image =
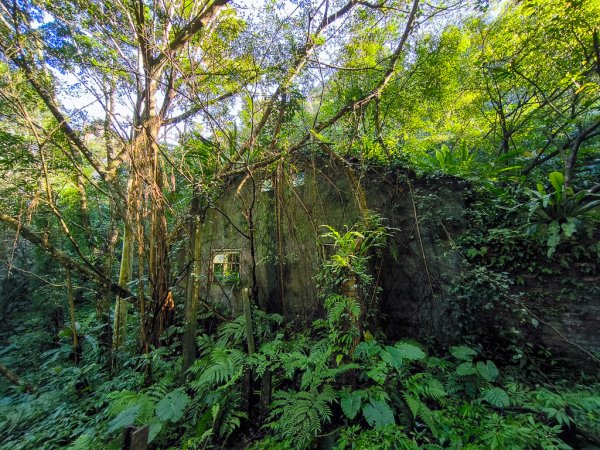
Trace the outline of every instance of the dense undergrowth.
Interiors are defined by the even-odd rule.
[[[109,374],[97,340],[101,330],[96,328],[93,309],[79,325],[83,359],[74,364],[68,331],[52,335],[39,310],[13,317],[14,329],[5,334],[1,361],[24,372],[35,392],[25,392],[24,388],[4,385],[0,409],[0,443],[2,449],[101,449],[120,448],[122,430],[126,425],[149,426],[150,448],[253,448],[418,449],[557,449],[580,448],[600,441],[600,387],[594,379],[573,373],[569,375],[547,362],[553,357],[528,341],[522,330],[539,325],[530,311],[521,309],[514,317],[520,326],[509,329],[496,319],[490,326],[485,310],[494,313],[519,307],[523,286],[512,281],[516,275],[546,268],[548,277],[579,263],[580,270],[596,272],[593,244],[587,244],[587,253],[567,249],[560,242],[549,260],[545,235],[537,239],[501,226],[484,235],[478,234],[477,221],[457,245],[469,267],[448,294],[455,298],[451,314],[454,329],[448,332],[452,345],[423,345],[411,340],[391,342],[369,325],[373,319],[361,299],[375,284],[369,264],[382,251],[389,234],[381,218],[368,214],[361,225],[344,232],[329,228],[324,237],[334,240],[336,252],[324,263],[318,280],[326,316],[305,327],[285,322],[282,316],[252,310],[256,352],[249,351],[244,315],[198,338],[199,357],[189,370],[181,374],[180,340],[181,326],[167,330],[166,345],[137,357],[129,353],[114,355],[118,365]],[[27,322],[28,333],[15,332]],[[514,233],[516,239],[506,240],[501,235]]]
[[[32,395],[12,387],[1,400],[2,449],[52,448],[119,448],[121,429],[128,424],[149,425],[151,444],[157,448],[201,448],[250,446],[254,448],[306,448],[316,441],[330,448],[457,448],[577,448],[585,438],[596,441],[600,435],[600,385],[568,382],[545,385],[512,375],[510,368],[502,370],[472,347],[454,346],[443,357],[432,355],[423,347],[410,341],[387,344],[370,336],[349,352],[338,344],[346,337],[330,330],[347,314],[337,315],[332,301],[327,324],[317,322],[309,331],[284,337],[280,316],[256,314],[261,346],[253,356],[245,352],[245,326],[243,317],[220,327],[216,335],[200,337],[201,356],[183,379],[178,372],[180,361],[168,347],[128,361],[119,375],[110,380],[101,365],[85,359],[79,367],[69,364],[70,347],[66,343],[44,354],[38,368],[28,379],[37,389]],[[155,383],[146,387],[143,368],[152,361]],[[266,384],[273,388],[271,405],[262,403]],[[22,337],[15,345],[27,344]]]
[[[600,282],[600,1],[596,0],[427,0],[113,2],[101,0],[17,0],[0,6],[0,374],[0,449],[119,449],[125,426],[148,427],[150,448],[357,449],[600,449],[600,355],[596,328]],[[292,211],[297,199],[310,221],[302,225],[321,237],[317,299],[289,295],[289,301],[314,305],[315,317],[268,314],[257,306],[264,296],[255,273],[266,268],[281,286],[265,303],[285,306],[285,272],[300,259],[284,245],[299,223]],[[251,289],[252,314],[231,318],[199,284],[215,281],[232,290]],[[383,289],[378,276],[385,262],[394,263],[390,276],[417,283],[414,298],[392,298],[405,292]],[[321,222],[337,221],[337,208],[319,218],[339,198],[360,219],[354,228],[340,230]],[[207,234],[233,231],[240,250],[221,248],[218,260]],[[385,309],[415,307],[414,323],[393,323]],[[328,186],[313,197],[298,195],[318,173]],[[366,210],[380,206],[402,230],[389,229],[384,219]],[[268,198],[269,221],[259,218],[258,197]],[[449,218],[440,204],[451,196],[458,213]],[[269,235],[269,252],[257,252],[262,235]],[[301,161],[312,161],[305,187]],[[219,201],[232,197],[231,218]],[[219,231],[209,213],[225,216]],[[252,276],[230,269],[251,266]],[[411,259],[394,256],[400,246]]]

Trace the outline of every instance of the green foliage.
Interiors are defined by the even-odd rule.
[[[343,411],[347,418],[351,420],[355,418],[361,409],[362,401],[362,397],[363,393],[360,391],[346,391],[341,394],[340,399],[340,405]]]
[[[585,191],[574,192],[572,188],[565,186],[563,173],[552,171],[549,175],[549,180],[555,192],[547,193],[541,183],[537,183],[537,190],[529,190],[531,199],[528,204],[529,208],[529,234],[545,238],[548,251],[547,256],[551,258],[560,243],[569,240],[577,233],[584,233],[586,229],[590,230],[598,221],[598,215],[594,214],[600,206],[600,197]]]
[[[446,144],[442,145],[440,149],[436,149],[433,156],[428,154],[424,155],[424,162],[429,168],[441,171],[445,173],[456,175],[470,175],[474,170],[476,161],[474,152],[469,152],[466,141],[462,141],[457,149],[450,149]]]
[[[415,441],[409,438],[402,427],[395,425],[389,425],[372,429],[364,429],[357,425],[342,429],[340,434],[340,438],[338,439],[336,449],[342,450],[347,449],[368,450],[372,449],[389,450],[394,450],[398,449],[407,450],[415,450],[420,448]]]
[[[485,400],[493,406],[501,408],[509,406],[510,400],[508,395],[505,390],[497,387],[493,387],[485,391],[483,398]]]
[[[383,401],[372,400],[362,408],[363,416],[369,425],[375,428],[381,428],[395,423],[393,412],[387,403]]]
[[[434,357],[414,342],[381,343],[370,337],[359,344],[351,354],[339,361],[336,347],[329,337],[319,337],[320,328],[284,339],[282,334],[263,334],[256,354],[249,357],[236,347],[243,345],[238,328],[231,323],[220,326],[216,340],[208,336],[201,338],[202,355],[188,372],[189,379],[182,384],[177,383],[172,373],[166,372],[151,386],[144,388],[140,377],[128,369],[116,379],[97,378],[99,366],[76,371],[62,370],[35,404],[20,393],[0,404],[1,448],[51,448],[56,445],[78,448],[114,448],[123,427],[129,424],[149,425],[152,445],[165,446],[180,442],[184,448],[215,448],[225,444],[241,430],[248,429],[248,413],[242,409],[240,402],[244,367],[254,367],[258,379],[269,370],[274,390],[272,402],[254,448],[308,448],[327,436],[332,436],[337,448],[491,448],[570,448],[559,438],[563,430],[578,426],[592,434],[598,432],[600,401],[598,387],[564,386],[558,389],[528,387],[515,381],[478,351],[466,345],[453,346],[445,358]],[[65,392],[64,386],[72,386],[84,374],[90,385],[89,396],[78,397],[77,391]],[[60,358],[68,358],[68,353],[58,357],[53,353],[45,357],[54,364],[61,364]],[[49,405],[60,406],[48,417],[46,409]],[[69,427],[63,430],[48,426],[57,422]],[[275,318],[265,318],[266,323],[279,322]],[[48,434],[48,429],[60,432],[53,436]],[[87,409],[97,413],[86,416]]]
[[[165,422],[167,421],[176,422],[183,416],[185,409],[190,400],[189,396],[181,389],[178,389],[164,396],[156,405],[156,415],[160,421]]]
[[[351,353],[354,344],[360,337],[360,331],[356,324],[357,320],[361,314],[361,309],[360,305],[356,299],[351,298],[340,295],[331,295],[325,301],[324,305],[327,312],[327,325],[330,339],[337,347],[339,351],[346,355]]]
[[[460,360],[466,361],[470,362],[478,353],[474,350],[465,346],[455,346],[450,349],[452,356]]]
[[[139,232],[167,225],[171,237],[179,235],[192,198],[201,199],[202,208],[215,206],[227,175],[248,168],[248,182],[266,166],[327,150],[344,156],[352,167],[371,161],[388,164],[383,169],[459,177],[472,181],[473,191],[486,189],[487,204],[476,199],[463,221],[471,228],[454,249],[465,256],[456,279],[439,282],[450,308],[442,320],[451,347],[449,352],[408,341],[390,342],[371,328],[378,306],[375,272],[390,233],[381,217],[368,212],[358,225],[342,230],[327,226],[320,240],[334,249],[324,260],[318,282],[325,315],[308,328],[252,307],[258,352],[246,355],[246,319],[242,316],[215,327],[215,318],[204,312],[197,360],[186,373],[180,373],[181,310],[160,346],[137,356],[135,338],[112,359],[107,321],[109,295],[86,279],[77,279],[77,326],[82,355],[71,348],[72,329],[64,323],[65,298],[62,268],[46,252],[16,243],[13,232],[6,236],[2,282],[20,281],[0,295],[2,361],[37,388],[34,395],[12,385],[0,384],[0,449],[116,449],[124,425],[149,425],[151,445],[158,448],[225,448],[254,441],[256,448],[343,448],[506,449],[569,448],[571,435],[599,437],[600,387],[547,382],[529,372],[525,355],[532,347],[521,331],[542,325],[523,308],[525,278],[579,269],[594,280],[600,266],[597,189],[600,98],[598,40],[600,3],[592,0],[506,2],[488,16],[434,2],[420,2],[416,15],[421,32],[408,36],[402,54],[391,53],[404,34],[406,19],[401,2],[348,2],[351,14],[338,21],[333,2],[298,2],[293,12],[273,0],[242,18],[231,5],[210,16],[207,9],[219,2],[189,2],[166,12],[159,2],[144,2],[134,16],[118,2],[60,2],[18,2],[2,12],[0,82],[0,212],[18,218],[20,236],[25,225],[94,272],[116,281],[117,259],[109,244],[128,215],[125,189],[133,173],[143,178],[146,162],[126,153],[133,146],[123,130],[164,130],[186,123],[179,145],[161,145],[153,166],[161,182],[128,185],[130,195],[139,194]],[[93,134],[84,108],[79,115],[55,117],[38,94],[56,95],[54,108],[77,96],[84,86],[106,105],[117,105]],[[155,70],[156,96],[130,68],[139,68],[142,53]],[[187,241],[180,236],[168,255],[173,262],[187,259]],[[143,291],[155,285],[139,260],[140,277],[127,287]],[[182,298],[178,268],[166,274],[176,299]],[[155,124],[143,123],[157,99],[166,102]],[[430,196],[420,219],[424,230],[437,210]],[[223,284],[240,287],[240,274],[215,274]],[[327,16],[336,19],[335,31],[314,32]],[[450,12],[456,25],[446,26],[428,20]],[[135,313],[129,331],[143,329]],[[145,92],[146,98],[129,101],[131,92]],[[137,44],[152,41],[147,55]],[[565,291],[575,281],[564,276]],[[28,80],[42,83],[39,93]],[[140,255],[149,250],[141,238]],[[449,242],[455,237],[443,227]],[[510,329],[500,317],[510,317]],[[135,103],[133,111],[119,110]],[[65,134],[64,123],[75,130]],[[261,45],[267,35],[272,45]]]
[[[379,288],[373,285],[373,276],[371,275],[370,260],[379,256],[390,232],[383,224],[383,219],[378,215],[371,212],[367,212],[363,221],[350,230],[343,234],[328,226],[329,231],[319,238],[333,245],[334,253],[325,260],[319,273],[316,278],[319,285],[325,308],[327,312],[327,326],[330,340],[335,344],[339,353],[339,358],[348,357],[361,339],[361,330],[365,327],[361,323],[368,316],[363,305],[365,296],[370,292],[374,299]]]
[[[228,383],[235,382],[243,373],[245,359],[245,355],[240,351],[236,349],[218,347],[214,347],[207,356],[196,361],[189,371],[192,375],[198,375],[197,379],[191,382],[191,386],[197,390],[205,390],[214,388],[216,386],[222,386]]]
[[[481,377],[487,381],[491,382],[495,381],[498,376],[498,370],[495,365],[492,361],[487,361],[485,364],[481,361],[477,361],[477,370]]]
[[[321,431],[323,425],[329,423],[332,417],[331,404],[338,398],[335,391],[330,385],[325,385],[320,389],[314,388],[309,391],[292,392],[288,391],[279,391],[274,393],[274,399],[271,405],[271,410],[268,427],[272,429],[284,439],[293,439],[297,448],[305,448],[310,441]]]

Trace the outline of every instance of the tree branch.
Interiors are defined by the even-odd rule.
[[[89,279],[111,291],[113,293],[123,298],[130,298],[135,299],[136,295],[124,287],[120,286],[101,274],[101,270],[97,268],[93,270],[89,267],[75,260],[65,252],[55,247],[49,240],[47,234],[40,234],[27,225],[21,223],[16,219],[0,212],[0,222],[4,223],[11,228],[19,231],[20,236],[43,250],[65,268],[78,273],[83,277]]]

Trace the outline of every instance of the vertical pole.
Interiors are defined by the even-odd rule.
[[[252,314],[250,305],[249,292],[249,288],[244,288],[242,291],[242,297],[243,309],[246,325],[246,329],[248,349],[248,354],[251,355],[256,352],[256,348],[254,334],[254,327],[252,319]]]
[[[132,278],[134,239],[132,225],[126,222],[124,226],[123,242],[119,278],[119,285],[127,289]],[[118,350],[124,348],[126,340],[127,312],[127,300],[118,296],[115,303],[115,308],[113,330],[113,349]]]
[[[192,231],[192,240],[193,250],[192,255],[193,259],[190,274],[188,280],[187,295],[185,305],[185,329],[183,339],[183,371],[187,370],[194,362],[196,354],[197,317],[200,287],[202,248],[202,239],[201,232],[202,222],[198,205],[193,204],[191,209],[195,209],[193,218]]]
[[[70,270],[66,269],[67,298],[68,299],[70,315],[71,328],[73,344],[73,356],[76,363],[78,363],[79,357],[79,345],[77,332],[76,327],[75,307],[74,298],[74,294]]]

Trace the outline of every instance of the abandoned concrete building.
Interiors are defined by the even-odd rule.
[[[383,217],[390,233],[383,255],[374,265],[374,278],[380,288],[377,304],[378,325],[390,339],[405,338],[446,340],[445,332],[453,305],[449,291],[467,265],[463,257],[454,248],[453,242],[467,227],[466,207],[473,194],[466,182],[449,176],[421,179],[406,171],[372,167],[362,170],[360,164],[351,169],[345,162],[309,157],[295,161],[293,168],[262,170],[249,177],[234,176],[211,208],[207,209],[203,227],[202,298],[212,304],[221,304],[234,315],[241,314],[241,289],[254,287],[258,306],[267,311],[282,314],[290,321],[305,323],[324,315],[315,277],[319,272],[325,257],[331,253],[330,243],[321,238],[328,225],[340,231],[350,229],[361,217],[361,209],[367,208]],[[546,314],[544,304],[532,304],[537,312],[551,322],[553,328],[570,332],[571,340],[593,351],[600,351],[600,339],[589,329],[600,326],[596,302],[592,299],[567,316]],[[541,344],[570,360],[579,360],[580,352],[562,340],[551,328],[540,333]],[[357,182],[362,187],[363,199],[356,197]],[[509,323],[514,317],[504,317]]]
[[[430,181],[412,180],[400,171],[384,173],[372,168],[363,173],[358,170],[349,171],[341,162],[306,160],[297,163],[294,171],[277,179],[277,174],[262,174],[251,179],[236,178],[217,200],[218,208],[208,209],[203,234],[203,273],[207,274],[203,297],[214,303],[223,303],[235,313],[241,312],[241,288],[255,286],[259,305],[268,311],[282,314],[290,320],[313,319],[322,315],[315,278],[327,254],[331,253],[328,242],[320,238],[328,225],[341,231],[351,228],[361,218],[360,204],[356,197],[355,183],[359,182],[364,190],[365,205],[382,216],[392,233],[382,259],[376,262],[375,276],[380,287],[379,303],[384,325],[392,335],[405,334],[415,335],[415,331],[431,331],[431,326],[443,313],[441,308],[435,307],[436,291],[443,288],[457,263],[449,245],[452,235],[463,228],[464,197],[467,193],[466,184],[450,177]],[[253,244],[249,240],[248,210],[252,206]]]

